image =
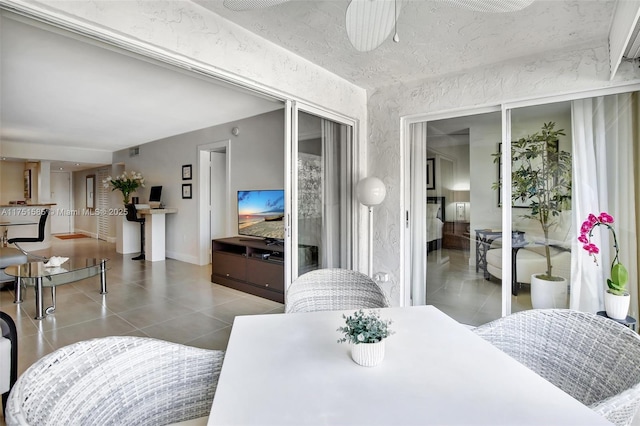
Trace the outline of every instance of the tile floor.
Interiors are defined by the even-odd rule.
[[[475,273],[475,266],[469,266],[469,252],[464,250],[443,249],[430,252],[427,259],[427,287],[426,291],[427,303],[433,305],[461,323],[474,326],[483,324],[501,316],[501,283],[493,277],[490,281],[483,278],[482,271]],[[512,296],[512,311],[515,312],[531,308],[531,302],[529,286],[523,285],[517,296]]]
[[[198,266],[170,259],[159,262],[146,262],[129,260],[134,255],[122,255],[115,252],[115,245],[91,238],[68,240],[54,239],[52,247],[39,253],[47,255],[109,258],[107,277],[107,295],[99,295],[99,276],[57,287],[57,311],[42,320],[35,320],[34,288],[28,287],[24,293],[24,302],[17,305],[13,303],[14,297],[13,291],[0,291],[0,309],[12,316],[17,325],[19,338],[19,359],[18,368],[20,374],[36,360],[58,348],[84,339],[112,335],[147,336],[203,348],[225,349],[235,315],[278,313],[284,312],[284,305],[210,282],[210,265]],[[50,301],[50,292],[45,288],[45,304]]]

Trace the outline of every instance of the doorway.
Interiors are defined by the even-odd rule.
[[[230,178],[230,165],[231,155],[230,140],[225,140],[199,146],[198,150],[199,180],[202,184],[200,185],[199,208],[199,217],[200,225],[199,233],[200,239],[199,243],[200,251],[199,264],[204,265],[211,262],[211,239],[230,236],[233,232],[230,228],[230,211],[231,201]]]
[[[409,239],[411,243],[411,301],[414,305],[431,304],[462,323],[473,325],[483,324],[501,316],[502,294],[502,283],[486,275],[476,251],[476,229],[500,228],[501,218],[498,202],[498,192],[491,186],[498,178],[497,165],[493,164],[492,153],[496,152],[501,138],[501,113],[496,112],[418,122],[411,125],[410,174],[410,207]]]
[[[55,204],[55,214],[50,214],[51,226],[51,234],[64,234],[71,233],[72,227],[72,215],[65,213],[71,211],[71,172],[50,172],[51,184],[51,202]]]

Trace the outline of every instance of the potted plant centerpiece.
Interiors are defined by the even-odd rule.
[[[555,122],[544,123],[540,131],[512,142],[512,201],[527,202],[530,213],[522,216],[523,218],[533,220],[540,224],[543,237],[541,242],[546,260],[546,271],[531,275],[531,294],[533,308],[545,308],[554,307],[554,297],[559,293],[563,293],[567,287],[567,279],[553,274],[550,232],[559,225],[561,212],[570,209],[572,184],[571,179],[571,153],[559,150],[559,136],[565,136],[564,129],[555,130]],[[494,155],[494,162],[499,162],[500,152]],[[500,185],[499,181],[492,186],[496,190]]]
[[[112,191],[119,190],[123,193],[123,202],[125,205],[130,203],[130,194],[135,191],[140,187],[144,187],[144,179],[142,175],[133,171],[130,172],[124,171],[122,175],[113,178],[109,176],[102,181],[104,188],[111,188]]]
[[[612,224],[614,223],[614,218],[606,212],[602,212],[598,217],[593,214],[589,214],[588,218],[582,223],[580,235],[577,240],[584,244],[583,248],[594,258],[594,262],[597,264],[596,254],[600,251],[597,245],[591,242],[594,229],[599,226],[605,226],[612,234],[615,253],[611,264],[610,273],[611,277],[607,279],[607,288],[604,299],[606,312],[608,317],[620,320],[626,319],[630,302],[630,294],[626,289],[628,281],[628,272],[619,259],[619,250],[617,236]]]
[[[381,319],[378,311],[368,311],[366,313],[361,309],[348,316],[343,314],[346,325],[337,329],[345,336],[337,341],[340,343],[349,342],[351,345],[351,351],[352,359],[359,365],[370,367],[378,365],[384,359],[385,345],[385,338],[394,333],[389,327],[392,321]]]

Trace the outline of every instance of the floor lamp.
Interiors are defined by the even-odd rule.
[[[360,203],[368,207],[369,215],[368,251],[369,260],[368,261],[368,268],[369,276],[372,276],[373,246],[372,248],[373,236],[373,206],[379,205],[384,199],[386,195],[386,188],[383,182],[379,179],[375,177],[368,177],[359,181],[356,188],[356,195]]]

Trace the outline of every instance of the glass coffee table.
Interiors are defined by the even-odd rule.
[[[31,262],[19,265],[12,265],[5,268],[5,273],[16,278],[15,298],[14,303],[22,303],[22,285],[34,287],[35,291],[36,315],[35,319],[39,320],[54,312],[56,308],[56,286],[67,284],[100,275],[100,294],[106,294],[106,264],[109,259],[84,258],[71,258],[58,267],[46,267],[43,262]],[[52,305],[45,309],[43,305],[43,291],[44,287],[50,287],[52,295]]]

